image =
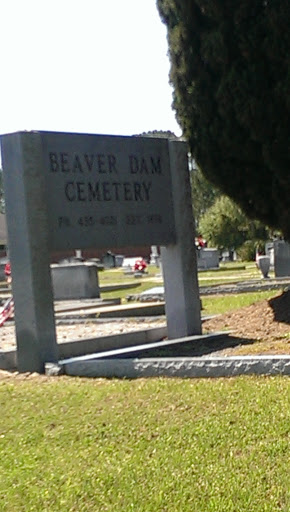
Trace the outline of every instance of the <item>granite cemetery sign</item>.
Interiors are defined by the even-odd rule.
[[[19,132],[1,136],[9,248],[13,275],[13,287],[19,371],[43,371],[45,362],[57,362],[57,349],[49,259],[49,251],[61,249],[121,247],[127,245],[161,245],[165,283],[166,309],[169,337],[200,334],[200,318],[193,225],[188,176],[186,144],[157,138],[123,137],[45,132]]]
[[[46,133],[40,134],[43,148],[49,223],[52,229],[50,245],[52,249],[100,247],[121,247],[127,245],[141,245],[153,243],[166,245],[175,242],[175,233],[171,189],[170,172],[167,141],[160,139],[102,136]]]

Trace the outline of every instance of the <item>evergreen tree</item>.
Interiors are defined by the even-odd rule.
[[[169,50],[171,59],[171,81],[174,87],[174,104],[179,122],[189,143],[191,153],[207,178],[238,203],[250,218],[259,219],[265,224],[282,231],[285,237],[290,239],[290,181],[289,177],[290,161],[289,143],[290,123],[290,0],[242,0],[238,2],[231,0],[157,0],[160,14],[168,29]]]

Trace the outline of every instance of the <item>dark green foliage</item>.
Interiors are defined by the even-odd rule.
[[[281,230],[286,238],[290,239],[290,181],[289,177],[290,159],[289,145],[290,123],[290,4],[289,0],[164,0],[157,1],[161,16],[168,28],[168,36],[171,61],[171,80],[174,87],[174,104],[179,122],[189,143],[192,154],[206,177],[236,201],[250,217],[259,219],[265,224]]]
[[[261,242],[257,241],[247,240],[242,246],[238,248],[237,253],[238,258],[242,261],[254,261],[256,258],[257,252],[258,250],[259,254],[264,254],[265,246],[265,242]]]

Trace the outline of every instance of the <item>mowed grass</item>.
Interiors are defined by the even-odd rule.
[[[233,311],[241,308],[255,303],[259,301],[267,299],[267,300],[280,294],[282,290],[276,290],[272,290],[255,292],[244,293],[224,295],[210,296],[206,296],[201,298],[202,302],[202,315],[217,314],[221,314]]]
[[[0,383],[1,416],[0,423],[0,512],[73,512],[119,511],[166,512],[290,512],[289,480],[290,470],[289,454],[290,420],[290,386],[288,377],[242,377],[227,379],[200,379],[192,380],[170,379],[111,380],[95,379],[73,379],[63,377],[52,379],[12,379]]]
[[[163,282],[160,276],[160,268],[153,266],[148,266],[148,273],[142,277],[137,279],[132,275],[125,275],[121,268],[105,270],[99,273],[99,280],[100,286],[110,284],[116,284],[131,283],[137,285],[133,288],[124,290],[107,291],[101,291],[101,297],[104,299],[120,298],[124,305],[128,296],[137,295],[148,289],[158,286],[162,286]],[[198,274],[199,286],[205,286],[234,283],[247,280],[261,280],[261,273],[256,267],[255,263],[251,262],[247,263],[235,262],[234,263],[220,264],[220,268],[215,270],[201,271]],[[224,312],[224,309],[215,311],[215,306],[212,312]],[[241,294],[248,297],[255,294],[249,294]],[[205,304],[209,301],[206,298]]]
[[[222,314],[225,313],[230,312],[255,303],[261,300],[269,299],[278,295],[282,292],[282,289],[272,290],[255,292],[251,292],[235,294],[201,296],[202,306],[202,315]],[[109,299],[118,297],[122,299],[123,304],[129,303],[124,298],[131,294],[133,295],[151,288],[156,283],[144,283],[144,285],[133,290],[124,290],[102,293],[102,299]]]

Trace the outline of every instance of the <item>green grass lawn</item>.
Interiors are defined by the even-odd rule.
[[[148,266],[148,273],[141,278],[136,279],[133,275],[125,275],[121,268],[105,270],[99,273],[99,280],[100,286],[108,284],[136,283],[135,287],[129,290],[119,290],[111,292],[101,292],[102,298],[106,299],[117,298],[121,298],[122,302],[126,304],[126,297],[129,295],[138,294],[150,288],[164,284],[162,279],[156,276],[160,276],[160,269],[154,266]],[[256,267],[255,263],[251,262],[248,263],[234,262],[233,263],[221,264],[218,270],[201,271],[198,273],[199,285],[204,286],[233,283],[246,280],[257,280],[261,279],[261,273]]]
[[[198,273],[200,284],[203,284],[208,282],[217,284],[232,281],[250,279],[261,279],[261,272],[256,267],[254,262],[245,263],[235,262],[231,264],[221,264],[218,269],[205,271],[199,271]],[[110,283],[115,283],[130,282],[135,280],[134,275],[125,275],[123,268],[118,268],[114,269],[108,269],[99,272],[99,279],[100,285]],[[160,275],[160,268],[150,265],[147,268],[147,272],[144,276],[144,280],[152,278],[155,278]],[[270,274],[273,278],[273,274]]]
[[[235,310],[245,306],[247,306],[264,299],[269,299],[278,295],[282,290],[273,290],[254,292],[240,293],[238,294],[201,296],[202,304],[202,315],[221,314]],[[156,285],[156,283],[151,282],[147,282],[131,290],[124,290],[109,292],[102,292],[101,297],[105,299],[121,298],[122,303],[127,304],[126,297],[131,294],[138,294]]]
[[[105,300],[108,299],[120,298],[122,304],[126,304],[128,301],[126,300],[128,296],[137,295],[141,293],[146,290],[150,289],[157,286],[160,286],[164,283],[157,283],[153,281],[147,280],[142,281],[135,279],[136,287],[128,289],[121,290],[123,289],[111,291],[101,291],[101,298]],[[132,302],[137,302],[137,298],[136,300]]]
[[[242,264],[239,262],[232,262],[234,263],[220,264],[219,269],[203,271],[199,271],[198,274],[200,285],[215,284],[220,284],[228,282],[232,282],[255,279],[261,279],[261,272],[257,268],[255,262],[250,262]],[[269,276],[274,277],[273,272],[271,272]]]
[[[216,314],[220,314],[247,306],[264,299],[269,299],[280,293],[279,289],[265,291],[213,296],[202,296],[203,315]],[[118,290],[110,292],[102,292],[101,295],[103,299],[121,298],[122,303],[126,303],[126,297],[129,295],[136,295],[144,291],[153,287],[162,285],[162,282],[156,282],[156,274],[160,274],[160,270],[156,267],[150,267],[150,273],[142,278],[137,279],[132,276],[124,276],[123,271],[119,269],[109,270],[100,273],[100,284],[128,282],[132,282],[136,281],[136,287],[129,290]],[[260,278],[260,274],[253,263],[242,265],[238,263],[232,263],[231,265],[222,267],[216,271],[207,271],[199,272],[199,285],[228,283],[230,277],[230,282]],[[237,272],[242,274],[237,277]]]
[[[160,268],[150,265],[148,268],[148,273],[141,278],[136,279],[133,275],[125,275],[123,269],[119,268],[99,271],[99,283],[101,287],[110,284],[116,284],[131,283],[137,285],[129,290],[119,290],[108,292],[101,291],[101,297],[104,299],[121,298],[122,303],[126,303],[126,297],[129,295],[138,294],[153,287],[162,285],[163,283],[160,273]],[[239,281],[257,279],[261,279],[261,274],[254,262],[233,262],[224,264],[221,263],[219,269],[214,270],[202,271],[198,272],[199,285],[203,286],[233,283]]]
[[[98,272],[99,280],[100,285],[104,285],[109,283],[111,284],[115,283],[115,284],[124,282],[128,282],[137,281],[133,274],[125,274],[123,269],[119,267],[119,268],[108,269]],[[145,278],[155,277],[160,274],[160,268],[155,266],[151,265],[148,266],[144,275]]]
[[[62,377],[54,379],[36,378],[0,382],[1,417],[0,422],[0,512],[95,512],[99,511],[138,512],[290,512],[289,482],[290,466],[289,458],[290,408],[289,378],[243,377],[227,379],[200,379],[192,380],[170,379],[125,380],[83,379]]]
[[[253,292],[236,294],[212,296],[202,297],[202,308],[203,306],[202,314],[206,315],[213,314],[221,314],[236,310],[242,307],[251,305],[261,300],[268,299],[272,298],[279,294],[282,290],[269,290],[267,291]]]
[[[123,380],[32,377],[12,378],[0,381],[0,512],[7,512],[225,512],[290,512],[289,476],[290,472],[289,446],[290,428],[290,386],[288,377],[239,377],[228,379],[155,379]],[[223,313],[278,294],[278,290],[217,297],[202,297],[203,314]],[[109,292],[101,296],[124,296],[158,285],[155,278],[160,269],[151,269],[150,275],[144,279],[140,287],[122,292]],[[255,270],[230,268],[220,271],[200,274],[210,280],[219,275],[222,283],[231,278],[238,272],[251,274],[256,279]],[[119,270],[100,272],[100,283],[124,282],[130,280]]]

